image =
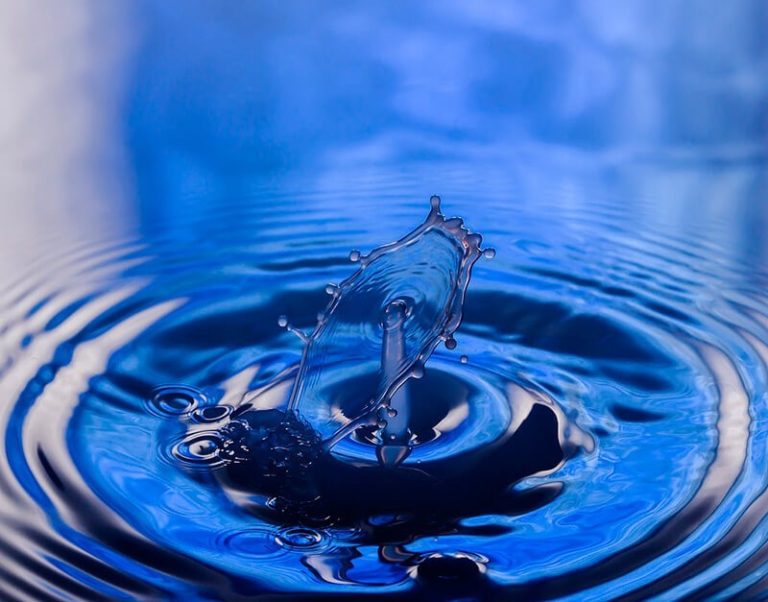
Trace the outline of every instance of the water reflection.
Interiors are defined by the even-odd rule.
[[[651,230],[661,223],[683,232],[715,238],[727,249],[764,267],[768,261],[765,238],[757,235],[768,219],[762,194],[766,188],[765,146],[768,123],[768,48],[762,26],[768,16],[763,3],[630,2],[619,6],[606,2],[573,2],[448,4],[444,7],[342,5],[321,10],[290,1],[276,6],[224,8],[208,2],[190,2],[182,13],[174,3],[144,4],[142,18],[146,25],[125,123],[145,225],[162,216],[169,221],[224,201],[259,208],[262,188],[333,191],[336,202],[320,193],[314,205],[338,204],[355,224],[370,228],[382,222],[348,203],[363,192],[387,202],[408,194],[438,192],[451,199],[500,200],[496,210],[488,210],[489,222],[513,218],[517,203],[564,205],[589,210],[597,201],[629,213],[632,221]],[[395,230],[393,211],[382,202],[383,223]]]
[[[44,19],[37,7],[24,3],[0,2],[0,72],[5,90],[0,99],[0,275],[4,288],[17,279],[23,267],[42,258],[49,260],[61,249],[71,249],[86,237],[92,240],[119,236],[133,220],[129,199],[132,195],[132,181],[120,130],[136,38],[132,25],[134,13],[129,5],[105,5],[81,0],[65,4],[46,2]]]

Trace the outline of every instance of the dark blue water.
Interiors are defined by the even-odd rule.
[[[492,599],[764,599],[768,594],[768,148],[768,48],[765,3],[743,2],[507,2],[309,6],[304,3],[114,2],[107,8],[83,1],[56,8],[45,24],[24,9],[6,9],[14,32],[8,79],[16,93],[3,109],[3,196],[0,204],[0,410],[5,452],[0,460],[0,597],[7,600],[250,599],[259,594]],[[276,481],[257,477],[266,456],[242,451],[243,441],[275,448],[302,354],[305,343],[277,323],[285,315],[293,327],[310,333],[330,300],[325,288],[354,274],[349,251],[369,252],[408,233],[425,219],[431,194],[441,194],[445,213],[461,216],[497,255],[474,266],[454,349],[438,346],[411,387],[413,450],[397,469],[379,466],[376,424],[353,431],[306,472],[293,454]],[[347,420],[356,414],[378,350],[351,346],[336,368],[324,372],[319,397]],[[314,449],[317,442],[297,425],[286,437]],[[388,271],[386,285],[409,287],[406,269]],[[256,435],[221,430],[239,420]]]

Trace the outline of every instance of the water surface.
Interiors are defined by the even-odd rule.
[[[8,9],[23,32],[48,27],[47,36],[18,36],[15,97],[3,128],[4,176],[0,251],[0,411],[5,453],[0,461],[0,591],[6,599],[244,599],[257,594],[442,596],[442,581],[469,595],[580,600],[765,596],[768,555],[765,422],[768,417],[768,246],[765,6],[747,1],[728,4],[494,3],[434,7],[345,5],[322,11],[292,4],[225,9],[210,2],[118,3],[110,11],[78,2],[44,26],[21,9]],[[347,520],[281,513],[240,480],[217,477],[209,436],[244,400],[256,398],[265,412],[285,404],[303,351],[302,341],[277,325],[281,315],[309,333],[329,300],[325,287],[352,274],[349,253],[396,240],[423,220],[429,195],[440,193],[447,213],[462,216],[498,253],[475,266],[454,350],[438,347],[413,389],[433,410],[419,416],[422,439],[402,468],[476,457],[468,483],[512,484],[508,491],[459,486],[433,499],[396,486],[392,513],[376,507],[375,478],[356,491],[343,471],[330,509]],[[364,432],[338,443],[338,454],[363,464],[377,461]],[[157,385],[189,387],[158,398]],[[473,453],[506,449],[499,462]],[[509,447],[493,446],[512,424]]]

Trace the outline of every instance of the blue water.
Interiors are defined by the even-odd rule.
[[[0,414],[5,452],[0,459],[0,597],[7,600],[250,599],[259,594],[510,599],[765,599],[768,595],[768,168],[768,16],[764,2],[548,2],[256,4],[165,1],[66,4],[44,20],[21,8],[4,8],[13,27],[8,77],[14,92],[2,107],[3,193],[0,210]],[[280,501],[297,490],[263,491],[246,461],[228,468],[217,450],[219,430],[244,403],[274,418],[287,402],[305,344],[277,323],[284,314],[295,328],[311,333],[330,298],[325,289],[356,271],[348,256],[397,240],[423,221],[431,194],[441,194],[445,213],[461,216],[497,255],[474,266],[454,349],[438,346],[412,389],[417,446],[396,470],[378,467],[374,432],[358,431],[338,443],[319,486],[326,504],[300,511]],[[354,394],[367,368],[334,371],[333,385]]]

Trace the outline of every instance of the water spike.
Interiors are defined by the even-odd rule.
[[[377,459],[382,466],[392,469],[398,466],[410,455],[411,449],[409,445],[386,444],[377,447]]]
[[[381,360],[381,376],[384,381],[396,379],[398,370],[403,361],[405,354],[405,334],[404,327],[407,319],[408,307],[406,302],[402,299],[395,299],[385,307],[382,325],[384,329]],[[394,444],[398,446],[407,446],[410,436],[410,397],[407,384],[403,383],[387,400],[387,424],[382,433],[385,447]],[[387,452],[380,456],[380,460],[384,465],[393,460],[401,461],[406,457],[401,453],[391,453]]]
[[[430,199],[430,205],[432,209],[438,212],[440,211],[441,205],[441,200],[440,196],[436,195],[432,195]]]

